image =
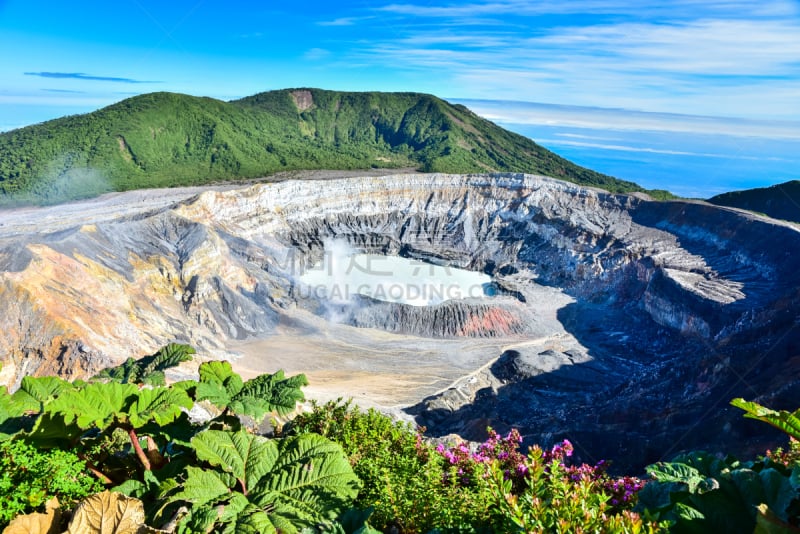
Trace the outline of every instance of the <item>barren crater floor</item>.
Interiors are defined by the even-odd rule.
[[[569,437],[583,459],[623,458],[617,466],[634,468],[692,447],[758,448],[777,439],[725,407],[736,395],[789,409],[800,396],[800,342],[797,329],[800,300],[800,234],[793,226],[737,211],[689,201],[654,202],[642,196],[614,195],[543,177],[517,174],[476,175],[408,174],[330,178],[316,173],[313,179],[213,188],[120,193],[65,206],[0,211],[0,381],[14,388],[25,374],[56,374],[76,379],[128,357],[147,354],[172,341],[191,343],[204,358],[227,358],[245,375],[276,371],[305,372],[310,378],[309,396],[324,399],[352,396],[360,405],[381,407],[426,426],[431,435],[455,434],[482,440],[487,424],[501,431],[518,426],[528,441],[545,443]],[[355,252],[474,272],[491,279],[493,296],[431,301],[426,307],[356,295],[333,301],[300,289],[299,276],[321,262],[332,239]]]

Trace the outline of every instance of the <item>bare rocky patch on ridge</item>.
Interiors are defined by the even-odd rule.
[[[312,108],[314,104],[313,97],[312,93],[308,90],[297,90],[295,91],[289,92],[295,104],[299,111],[305,111]]]

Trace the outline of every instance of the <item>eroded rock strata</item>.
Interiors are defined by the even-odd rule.
[[[13,387],[26,374],[60,374],[74,379],[130,356],[143,355],[170,341],[188,341],[209,357],[234,357],[231,344],[309,323],[310,316],[433,342],[450,339],[498,339],[484,365],[408,409],[434,434],[457,433],[480,440],[487,424],[499,429],[520,425],[530,441],[546,442],[570,436],[584,456],[624,457],[637,466],[683,449],[725,441],[727,449],[755,445],[751,435],[763,435],[726,407],[729,399],[739,395],[786,407],[800,397],[797,324],[800,283],[800,233],[792,226],[696,202],[656,202],[637,196],[613,195],[546,178],[514,174],[469,176],[411,174],[321,181],[293,181],[206,193],[164,208],[125,206],[118,214],[88,209],[62,216],[50,208],[33,232],[6,213],[0,245],[0,380]],[[335,305],[301,290],[295,277],[324,254],[324,243],[335,236],[360,251],[403,256],[492,274],[498,295],[419,308],[361,298]],[[327,336],[320,326],[303,330],[307,336]]]

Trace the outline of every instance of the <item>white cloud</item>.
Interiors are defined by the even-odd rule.
[[[315,48],[310,49],[303,54],[303,59],[310,61],[316,61],[326,59],[331,53],[330,51],[322,48]]]
[[[615,70],[643,71],[643,70],[704,75],[783,75],[789,70],[797,70],[797,59],[800,55],[800,21],[782,20],[763,21],[745,20],[715,20],[711,19],[678,24],[623,24],[561,29],[541,38],[532,38],[521,44],[528,50],[545,49],[581,60],[600,61],[603,67],[617,66]]]
[[[433,69],[442,80],[462,89],[461,97],[526,100],[604,107],[618,107],[690,114],[800,119],[796,95],[800,93],[800,3],[778,0],[755,3],[738,0],[675,0],[659,3],[625,2],[614,0],[538,1],[500,0],[485,2],[420,5],[396,3],[379,8],[386,17],[398,21],[381,39],[369,41],[350,55],[357,64],[390,64],[399,69],[423,74]],[[539,14],[614,14],[613,17],[563,18],[565,26],[553,26],[552,19],[538,19]],[[475,17],[494,17],[497,24],[473,27],[467,33],[453,25]]]
[[[594,129],[606,131],[646,131],[719,135],[739,137],[800,140],[800,121],[774,121],[643,112],[620,109],[613,109],[573,106],[565,106],[506,101],[455,99],[454,102],[462,103],[476,113],[496,122],[519,124],[555,126]],[[574,134],[563,134],[564,137],[581,137]],[[562,145],[568,141],[558,140]]]
[[[498,0],[490,2],[478,2],[462,4],[454,3],[444,5],[396,3],[377,8],[380,11],[408,16],[449,18],[494,15],[532,16],[558,14],[625,14],[643,17],[663,16],[685,17],[687,13],[706,12],[721,15],[737,13],[744,18],[759,16],[790,16],[798,14],[798,6],[789,0],[778,0],[755,2],[748,0],[668,0],[661,2],[632,2],[624,0],[540,0],[536,1],[524,0]]]
[[[568,141],[561,139],[537,139],[537,142],[544,145],[563,146],[570,146],[592,148],[615,151],[649,153],[656,154],[720,158],[728,160],[734,159],[739,160],[764,161],[764,160],[777,161],[791,161],[787,159],[776,157],[770,157],[748,156],[739,154],[723,153],[716,153],[685,151],[665,149],[660,149],[649,147],[640,147],[625,145],[586,142],[578,141]]]
[[[320,26],[351,26],[356,24],[362,18],[356,17],[342,17],[333,20],[327,21],[321,21],[317,23]]]

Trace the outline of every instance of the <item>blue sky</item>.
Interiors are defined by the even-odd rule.
[[[32,2],[28,0],[0,0],[0,131],[68,114],[86,112],[138,93],[163,90],[231,99],[270,89],[309,86],[346,90],[423,91],[450,99],[496,101],[476,109],[508,125],[576,127],[582,108],[590,108],[594,128],[697,133],[695,128],[730,129],[731,123],[717,117],[748,119],[736,124],[754,138],[800,138],[800,2],[783,0],[687,0],[630,2],[626,0],[501,0],[455,2],[390,0],[367,2],[247,2],[119,0],[115,2]],[[525,103],[552,104],[546,118]],[[577,148],[581,138],[555,138]],[[610,108],[614,113],[599,113],[597,108]]]

